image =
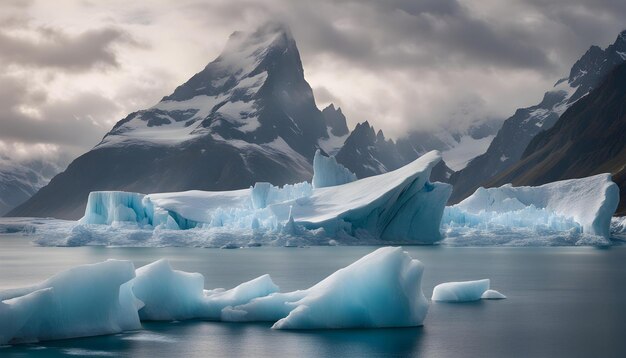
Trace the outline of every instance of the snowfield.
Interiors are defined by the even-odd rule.
[[[281,293],[267,274],[228,290],[220,289],[204,290],[204,277],[200,274],[173,270],[166,260],[160,260],[135,270],[133,263],[128,261],[109,260],[101,263],[78,266],[57,274],[42,283],[26,288],[0,291],[0,345],[109,334],[141,328],[140,320],[163,320],[168,321],[194,319],[233,321],[277,321],[272,328],[279,329],[361,328],[421,326],[428,310],[428,302],[422,293],[421,280],[424,268],[420,262],[398,247],[383,247],[367,255],[349,266],[339,270],[307,290]]]

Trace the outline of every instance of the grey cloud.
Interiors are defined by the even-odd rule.
[[[51,101],[39,91],[30,91],[28,82],[5,76],[0,78],[0,107],[4,109],[0,114],[0,140],[11,142],[54,144],[61,147],[75,155],[96,144],[107,129],[100,124],[104,118],[116,115],[119,110],[117,104],[112,101],[93,93],[85,93],[66,101]],[[22,107],[36,108],[41,116],[34,116],[21,110]]]
[[[93,25],[99,28],[73,36],[61,30],[33,26],[22,13],[11,13],[11,21],[0,21],[0,63],[47,71],[61,69],[67,77],[79,72],[120,70],[117,53],[127,47],[139,46],[133,37],[150,40],[152,45],[146,56],[160,56],[159,37],[165,33],[185,43],[191,37],[171,22],[172,18],[185,22],[184,30],[195,29],[206,36],[201,40],[212,45],[224,43],[229,32],[252,28],[265,20],[283,20],[290,25],[302,54],[306,75],[313,87],[319,103],[333,102],[341,106],[351,122],[369,120],[387,133],[400,136],[407,129],[432,128],[442,124],[461,128],[470,121],[511,115],[516,108],[533,104],[560,77],[567,74],[571,65],[592,44],[605,46],[613,41],[618,32],[626,28],[626,0],[490,0],[470,2],[455,0],[332,0],[306,1],[276,0],[220,0],[210,1],[181,0],[174,5],[164,2],[135,2],[108,14]],[[171,78],[150,71],[149,76],[163,80],[144,89],[133,83],[120,83],[115,102],[92,93],[62,102],[51,102],[44,94],[15,85],[9,88],[7,80],[0,77],[0,105],[10,110],[0,113],[0,138],[33,142],[50,142],[87,149],[95,144],[108,129],[105,124],[122,117],[118,112],[137,110],[143,98],[158,99],[187,78]],[[24,103],[37,104],[45,117],[37,122],[20,112],[17,108]],[[20,26],[35,32],[42,40],[34,41],[16,37],[7,28]],[[86,11],[97,12],[102,4],[94,0]],[[177,13],[175,17],[163,19],[163,12]],[[212,54],[199,62],[213,60]],[[94,124],[89,115],[98,117]],[[350,87],[351,79],[358,83]],[[357,82],[367,76],[367,81]]]
[[[78,35],[70,35],[58,29],[46,27],[40,27],[33,30],[40,39],[36,40],[16,36],[7,31],[0,30],[0,63],[39,68],[52,68],[73,71],[86,71],[96,66],[113,67],[118,67],[114,46],[121,43],[133,45],[140,45],[122,30],[114,28],[106,28],[86,31]]]

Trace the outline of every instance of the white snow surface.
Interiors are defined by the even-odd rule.
[[[279,329],[361,328],[421,326],[428,310],[428,303],[421,289],[421,280],[424,268],[421,262],[413,258],[399,247],[383,247],[371,253],[345,268],[339,270],[317,284],[306,290],[275,294],[252,300],[247,304],[226,308],[222,313],[222,319],[232,321],[276,321],[272,328]]]
[[[440,240],[439,223],[452,188],[447,184],[429,182],[430,171],[442,157],[434,151],[395,171],[331,187],[315,188],[309,183],[300,183],[279,188],[266,183],[258,183],[249,189],[221,192],[190,191],[173,193],[144,194],[117,192],[94,192],[90,194],[85,215],[64,242],[53,236],[41,238],[38,243],[44,245],[112,245],[151,246],[155,237],[165,237],[178,230],[194,229],[194,235],[207,237],[202,246],[245,246],[251,244],[288,244],[292,240],[306,244],[328,244],[332,242],[353,243],[391,242],[430,243]],[[317,176],[335,184],[353,177],[337,166],[317,165]],[[114,229],[125,230],[134,229],[136,233],[132,239],[124,235],[110,235],[104,239],[99,238],[101,232]],[[165,245],[180,245],[180,241],[175,239]],[[97,228],[104,224],[107,229]]]
[[[349,133],[341,136],[337,136],[331,133],[331,127],[327,127],[328,138],[322,138],[318,140],[318,146],[322,149],[328,154],[332,156],[336,155],[343,146],[346,140],[349,136]]]
[[[523,245],[529,243],[519,239],[524,236],[533,240],[538,237],[553,238],[553,244],[605,245],[609,243],[611,218],[617,207],[619,200],[619,188],[613,183],[609,174],[600,174],[591,177],[559,181],[535,187],[514,187],[508,184],[498,188],[480,188],[461,203],[445,208],[442,225],[451,244],[481,244],[485,242],[492,244],[502,244],[502,238],[507,235],[515,238],[510,243]]]
[[[433,290],[432,301],[451,302],[466,302],[480,300],[482,296],[490,287],[490,279],[480,279],[482,280],[455,282],[448,282],[437,285]]]
[[[320,150],[317,150],[314,157],[313,163],[314,171],[314,175],[312,179],[312,184],[314,188],[319,188],[339,185],[349,183],[357,180],[356,175],[336,161],[335,157],[327,157],[321,154]]]
[[[491,135],[478,139],[473,139],[470,135],[466,135],[461,137],[457,145],[452,147],[449,149],[442,152],[443,159],[448,167],[455,171],[458,171],[466,167],[469,162],[476,157],[486,152],[495,135]]]

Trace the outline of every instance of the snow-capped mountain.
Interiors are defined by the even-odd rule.
[[[486,183],[499,174],[505,171],[519,161],[524,151],[532,139],[540,132],[551,128],[565,110],[598,85],[603,78],[616,66],[626,60],[626,30],[619,35],[614,43],[603,50],[597,46],[593,46],[572,66],[569,76],[558,81],[550,91],[546,92],[541,102],[534,106],[518,109],[513,116],[507,119],[485,153],[470,161],[466,167],[452,175],[451,180],[455,187],[450,202],[458,202],[474,192],[476,188]]]
[[[336,155],[337,161],[342,164],[351,171],[359,178],[363,178],[388,172],[398,168],[405,164],[404,158],[400,155],[394,142],[390,139],[386,139],[382,131],[376,132],[374,128],[366,121],[357,125],[348,137],[343,146]]]
[[[53,161],[38,159],[23,161],[14,161],[0,156],[0,217],[27,200],[42,187],[46,185],[52,177],[62,170],[61,165]]]
[[[507,183],[522,185],[539,185],[559,180],[584,177],[604,173],[611,173],[613,181],[619,186],[621,199],[617,214],[626,214],[626,61],[616,67],[598,86],[568,109],[551,129],[538,134],[529,144],[519,162],[507,171],[498,176],[489,184],[495,186]]]
[[[382,130],[375,131],[374,127],[366,121],[357,125],[347,138],[343,146],[336,155],[337,162],[343,165],[355,174],[359,178],[363,178],[388,172],[396,169],[411,162],[426,153],[415,150],[410,151],[405,148],[401,147],[401,143],[408,144],[406,140],[395,142],[391,139],[386,139]],[[442,160],[433,169],[431,176],[432,181],[440,181],[447,182],[452,172]]]
[[[463,169],[471,159],[485,152],[502,124],[501,121],[492,119],[484,122],[471,124],[468,128],[463,130],[457,129],[442,129],[426,131],[412,131],[405,137],[398,139],[397,143],[400,153],[407,158],[413,158],[422,155],[431,150],[437,150],[441,151],[445,163],[452,169],[457,171]]]
[[[333,104],[331,104],[323,109],[322,112],[326,124],[327,132],[327,137],[321,138],[318,142],[319,146],[329,155],[334,155],[341,149],[350,133],[350,131],[347,125],[346,118],[340,108],[335,108]]]
[[[267,24],[250,33],[234,32],[220,56],[153,107],[132,113],[117,123],[97,146],[71,163],[67,170],[56,177],[28,201],[9,214],[15,216],[54,216],[58,218],[77,218],[82,214],[89,192],[99,190],[126,190],[146,193],[195,189],[224,190],[248,187],[258,181],[267,181],[277,185],[308,180],[312,178],[312,159],[321,142],[333,136],[345,135],[345,128],[335,125],[327,126],[327,119],[316,106],[312,90],[305,79],[301,61],[296,43],[287,27],[280,24]]]

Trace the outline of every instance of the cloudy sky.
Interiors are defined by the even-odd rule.
[[[323,0],[317,1],[267,0],[162,1],[94,0],[1,0],[0,8],[0,155],[22,158],[38,155],[56,156],[64,152],[74,157],[94,146],[109,129],[129,112],[149,107],[197,72],[218,55],[232,31],[249,29],[268,19],[284,21],[290,25],[301,52],[306,77],[313,88],[320,107],[332,102],[342,107],[351,125],[366,119],[392,137],[398,137],[408,129],[462,128],[473,121],[508,117],[516,108],[536,103],[556,80],[567,75],[573,62],[593,43],[605,48],[626,26],[626,1],[620,0]]]

